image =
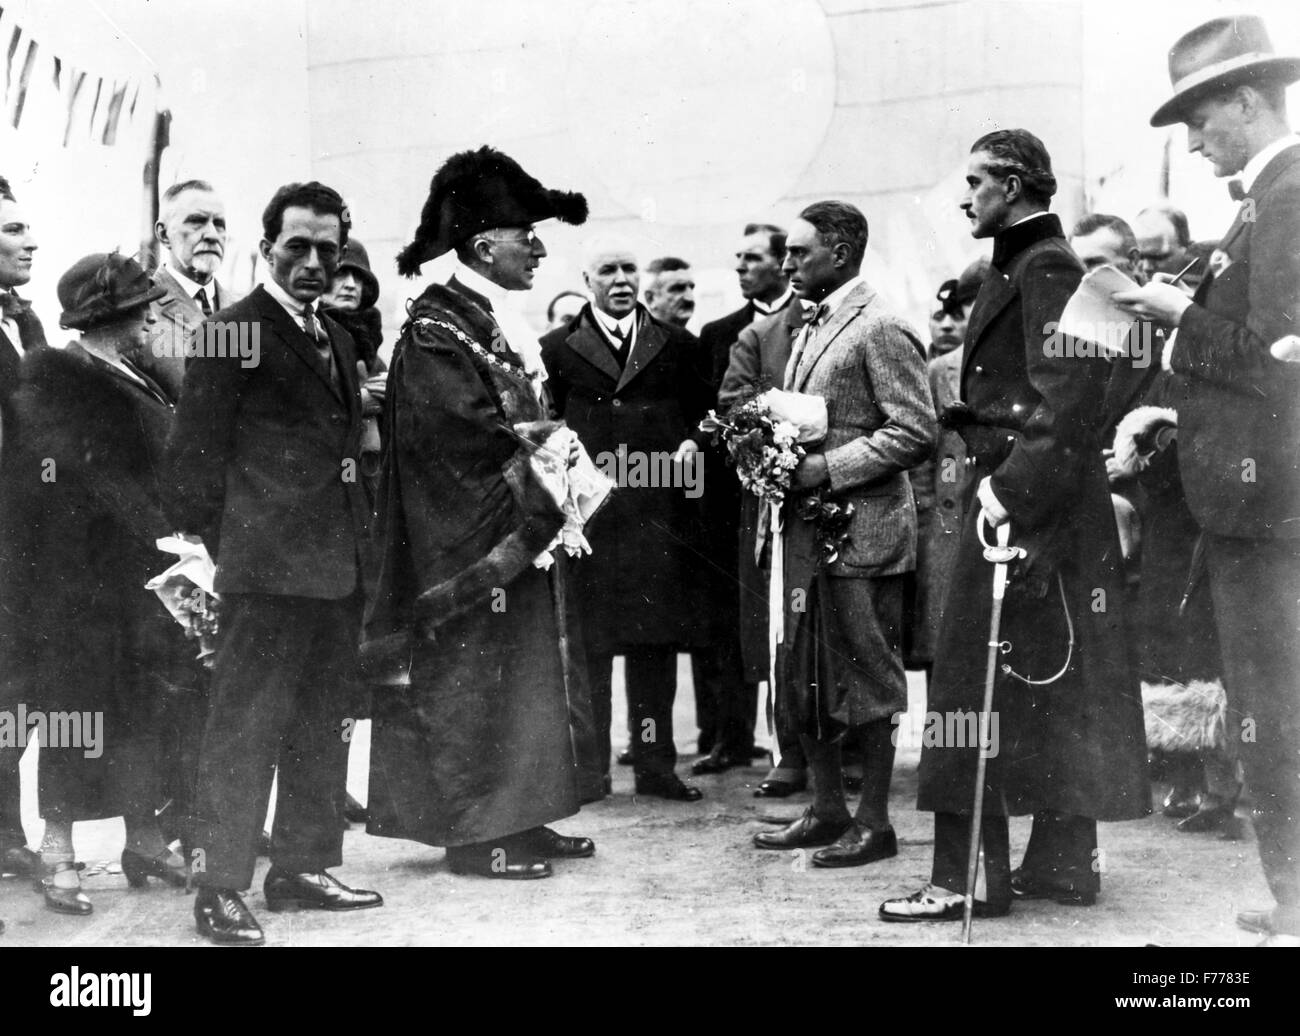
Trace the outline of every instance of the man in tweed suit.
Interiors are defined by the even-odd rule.
[[[783,387],[826,400],[827,430],[822,442],[809,444],[783,511],[785,639],[777,661],[786,678],[779,681],[778,712],[799,728],[814,783],[814,803],[798,820],[780,831],[757,834],[755,844],[768,850],[826,846],[812,856],[816,866],[858,866],[896,855],[897,843],[886,809],[893,762],[892,715],[906,708],[906,686],[901,651],[904,574],[915,567],[917,533],[915,504],[907,472],[933,451],[937,430],[921,342],[913,330],[890,312],[859,273],[869,235],[865,216],[852,205],[828,200],[805,208],[789,233],[785,268],[799,297],[818,304],[811,321],[795,340]],[[817,523],[800,517],[800,505],[811,495],[853,506],[847,538],[832,561],[819,559]],[[865,770],[861,799],[854,816],[847,809],[841,771],[840,742],[852,730],[863,747]]]

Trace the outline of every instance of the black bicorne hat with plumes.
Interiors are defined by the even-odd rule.
[[[460,152],[450,157],[434,174],[414,239],[397,257],[398,272],[407,277],[416,276],[422,263],[434,259],[487,229],[530,225],[552,217],[576,225],[584,223],[588,214],[588,204],[583,194],[547,189],[506,154],[485,145],[477,150]]]

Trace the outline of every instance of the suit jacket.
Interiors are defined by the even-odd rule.
[[[616,651],[628,646],[660,644],[691,645],[701,638],[699,575],[707,560],[701,545],[698,501],[686,496],[688,485],[643,484],[630,465],[639,459],[652,458],[660,471],[684,439],[707,440],[697,426],[714,400],[702,349],[689,333],[657,320],[639,305],[637,338],[622,371],[588,304],[572,322],[545,335],[540,341],[557,412],[575,430],[596,463],[618,478],[620,454],[628,457],[627,477],[588,528],[593,553],[579,562],[576,573],[587,643],[596,651]]]
[[[20,365],[24,355],[47,345],[43,327],[35,312],[30,310],[14,319],[23,340],[21,355],[16,344],[12,343],[4,332],[0,330],[0,405],[7,401],[17,386]]]
[[[937,424],[920,341],[911,327],[888,311],[874,289],[864,283],[855,287],[803,350],[786,388],[826,398],[829,430],[820,448],[827,462],[830,493],[855,505],[846,546],[829,570],[832,575],[870,577],[899,574],[915,568],[917,532],[916,507],[907,471],[928,457],[937,442]]]
[[[1188,504],[1201,527],[1224,536],[1296,538],[1300,529],[1300,366],[1274,360],[1268,348],[1280,338],[1300,333],[1300,146],[1293,145],[1274,157],[1261,172],[1219,247],[1229,264],[1202,283],[1180,323],[1171,360],[1186,396],[1179,412],[1179,461]]]
[[[729,407],[747,393],[782,386],[794,339],[804,324],[803,307],[794,299],[784,310],[746,325],[729,347],[727,363],[719,383],[718,402],[721,407]]]
[[[729,363],[730,351],[741,331],[761,316],[749,300],[739,309],[704,325],[699,336],[701,344],[710,357],[711,382],[716,386],[720,384]]]
[[[167,290],[168,294],[153,304],[155,322],[150,341],[140,361],[140,367],[163,387],[173,401],[179,398],[186,368],[185,347],[187,339],[204,317],[201,309],[164,266],[155,271],[153,278],[157,285]],[[242,298],[242,294],[230,290],[214,280],[217,298],[209,300],[214,311],[228,307]]]
[[[334,388],[312,342],[277,301],[260,285],[246,298],[214,315],[225,321],[245,325],[260,336],[258,363],[250,364],[236,357],[199,356],[189,362],[168,452],[170,491],[167,510],[177,529],[201,535],[217,563],[216,592],[264,593],[327,599],[345,598],[358,586],[358,550],[367,526],[368,509],[359,474],[361,411],[354,342],[344,329],[325,315],[321,321],[330,338],[340,383]]]

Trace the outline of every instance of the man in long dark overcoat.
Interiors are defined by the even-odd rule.
[[[975,902],[977,914],[1006,914],[1013,896],[1085,905],[1096,901],[1103,861],[1097,848],[1096,821],[1134,819],[1150,812],[1141,696],[1124,627],[1119,545],[1096,427],[1109,370],[1104,359],[1078,356],[1073,341],[1056,333],[1056,323],[1082,276],[1082,266],[1066,245],[1059,219],[1046,210],[1056,185],[1045,146],[1023,129],[987,134],[973,146],[962,207],[973,222],[973,236],[994,238],[993,262],[971,312],[963,358],[960,396],[967,409],[963,432],[972,469],[962,536],[944,611],[927,706],[928,738],[923,738],[918,806],[936,814],[932,882],[912,896],[885,901],[879,912],[889,921],[955,920],[962,916],[978,754],[989,757],[982,826],[988,891]],[[993,526],[1010,522],[1010,540],[1028,555],[1012,566],[999,637],[1001,644],[991,717],[983,732],[969,721],[982,707],[992,604],[993,565],[984,559],[977,526],[984,514]],[[1011,873],[1007,817],[1033,813],[1034,826],[1021,868]]]
[[[613,657],[624,655],[633,727],[632,752],[638,793],[679,800],[698,800],[701,792],[676,778],[671,708],[676,692],[676,651],[698,644],[703,624],[697,612],[699,582],[695,575],[709,560],[699,549],[697,498],[702,487],[699,422],[712,404],[707,358],[689,333],[655,319],[636,300],[639,268],[630,249],[614,241],[592,245],[584,278],[594,299],[571,323],[546,335],[540,343],[557,412],[577,433],[595,461],[620,482],[607,505],[593,520],[588,536],[594,553],[576,564],[576,578],[600,760],[607,766]]]

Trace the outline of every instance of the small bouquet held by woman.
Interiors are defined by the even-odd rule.
[[[801,443],[817,441],[825,435],[827,425],[826,404],[821,397],[770,389],[741,399],[720,415],[712,409],[700,425],[701,430],[712,434],[715,442],[721,439],[734,463],[742,486],[779,509],[791,485],[793,474],[807,452]]]

